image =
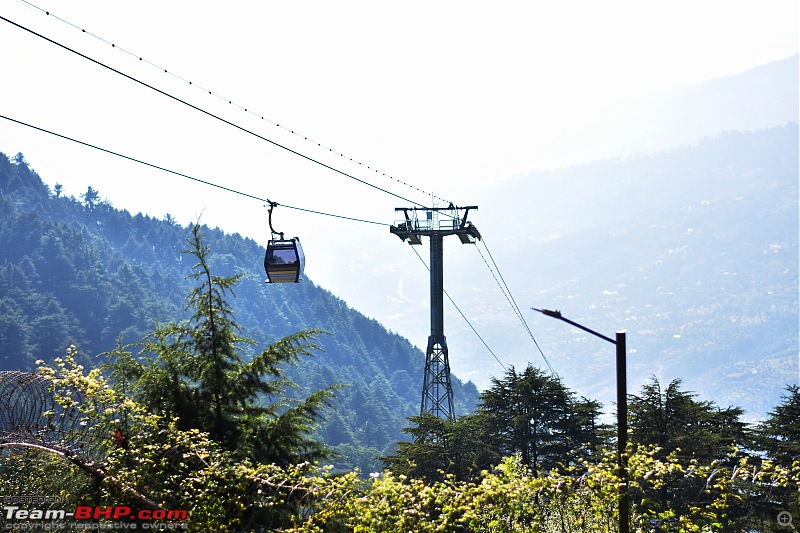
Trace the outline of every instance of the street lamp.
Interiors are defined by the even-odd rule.
[[[606,341],[616,345],[616,371],[617,393],[617,457],[620,481],[619,498],[619,533],[629,533],[628,473],[626,452],[627,442],[627,394],[626,371],[626,331],[616,331],[616,338],[612,339],[562,316],[560,311],[554,310],[530,308],[533,310],[553,318],[563,321]]]

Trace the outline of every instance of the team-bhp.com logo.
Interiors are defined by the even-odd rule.
[[[171,510],[161,509],[135,509],[129,506],[77,506],[74,511],[67,511],[63,509],[30,509],[22,508],[18,505],[4,505],[2,516],[4,520],[3,529],[21,529],[17,527],[8,527],[23,522],[30,523],[40,521],[44,522],[63,523],[67,520],[86,524],[92,522],[97,525],[106,527],[92,527],[88,529],[153,529],[160,530],[187,529],[188,512],[184,509]],[[95,523],[99,521],[110,521],[107,523]]]
[[[129,506],[77,506],[73,516],[76,521],[105,519],[118,520],[126,519],[143,521],[148,520],[186,520],[189,513],[185,510],[171,510],[157,509],[153,510],[143,509],[135,511]]]

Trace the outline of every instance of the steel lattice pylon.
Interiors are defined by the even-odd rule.
[[[451,204],[449,208],[425,208],[426,219],[420,221],[417,216],[418,208],[399,208],[395,210],[404,212],[405,220],[390,228],[390,232],[413,245],[421,243],[421,236],[430,237],[430,284],[431,306],[431,333],[428,340],[420,414],[430,413],[441,418],[451,419],[455,418],[448,351],[444,333],[443,244],[443,237],[447,235],[458,235],[463,244],[472,244],[481,237],[476,227],[467,221],[467,215],[470,209],[477,209],[476,205],[458,209]],[[449,212],[441,221],[438,214],[443,211]],[[459,215],[459,209],[464,209],[463,217]]]
[[[447,346],[443,335],[440,342],[436,340],[431,335],[426,352],[426,359],[425,374],[422,393],[421,413],[430,413],[442,418],[453,419],[455,415],[453,408],[453,394],[450,377],[450,367]]]

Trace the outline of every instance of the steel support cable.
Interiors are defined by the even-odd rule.
[[[504,365],[471,323],[451,297],[447,291],[443,289],[444,294],[462,317],[473,332],[504,370],[507,370],[506,366]],[[417,256],[428,271],[430,271],[430,267],[426,264],[424,260],[413,246],[411,246],[412,250]]]
[[[21,125],[106,153],[190,180],[248,198],[260,201],[269,204],[270,200],[201,179],[151,163],[83,141],[49,130],[0,114],[0,118]],[[318,211],[284,204],[280,204],[282,207],[320,215],[376,225],[385,225],[384,223],[372,221]],[[444,293],[468,325],[487,349],[505,371],[505,366],[491,349],[457,305],[445,289]],[[412,249],[428,271],[430,269],[415,249]],[[557,375],[554,370],[550,367],[552,374]]]
[[[112,47],[153,67],[158,70],[188,84],[194,88],[201,90],[250,114],[268,122],[285,131],[290,133],[332,153],[345,158],[389,179],[423,194],[430,196],[443,202],[449,201],[417,187],[362,163],[333,148],[299,133],[295,130],[287,127],[253,111],[225,97],[199,85],[169,69],[160,66],[124,48],[65,19],[26,0],[19,1],[75,29]]]
[[[507,284],[488,247],[488,246],[483,238],[481,241],[494,266],[494,268],[502,281],[503,286],[501,290],[505,287],[504,295],[507,291],[507,299],[511,305],[523,326],[534,343],[540,354],[551,372],[556,378],[560,377],[554,369],[540,347],[533,334],[513,296],[510,289]]]
[[[248,198],[271,204],[270,200],[253,195],[182,173],[123,154],[49,130],[0,114],[0,119],[4,119],[81,145],[159,170],[206,185]],[[505,366],[477,331],[446,290],[443,290],[445,295],[475,334],[505,371]],[[310,213],[377,225],[386,225],[383,223],[334,214],[283,204],[278,204],[284,207]],[[427,270],[431,270],[416,250],[412,249],[423,264]]]
[[[551,373],[555,378],[561,378],[553,368],[534,336],[511,292],[484,239],[481,239],[485,249],[494,266],[494,270],[491,268],[483,254],[476,245],[476,249],[490,272],[501,291],[535,345]],[[496,270],[497,276],[495,274]]]
[[[423,204],[416,202],[359,178],[275,141],[213,113],[158,88],[86,55],[24,26],[0,15],[0,19],[27,32],[76,55],[108,70],[143,86],[186,106],[266,142],[318,165],[389,195],[424,208]]]
[[[148,162],[117,152],[49,130],[6,116],[0,114],[0,119],[4,119],[60,138],[128,160],[187,179],[206,185],[248,198],[264,202],[268,204],[273,203],[268,199],[263,198],[208,181],[204,180]],[[387,225],[384,223],[329,213],[293,206],[282,204],[278,204],[282,207],[310,213],[353,221],[378,225]]]

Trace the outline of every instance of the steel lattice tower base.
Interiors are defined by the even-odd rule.
[[[433,414],[441,418],[454,419],[453,394],[450,376],[450,367],[445,336],[436,337],[429,336],[426,354],[425,372],[420,412]]]

